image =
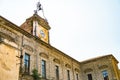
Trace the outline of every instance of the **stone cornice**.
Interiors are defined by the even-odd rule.
[[[83,64],[96,61],[104,58],[114,59],[117,63],[119,63],[115,57],[111,54],[107,55],[101,56],[94,58],[90,59],[80,62]]]
[[[31,37],[33,37],[31,34],[22,29],[18,26],[6,19],[1,16],[0,17],[0,24],[2,24],[8,26],[13,29],[14,29],[19,32],[30,38]]]
[[[20,51],[20,49],[19,49],[17,44],[13,42],[13,43],[9,41],[6,39],[1,39],[1,36],[0,39],[0,45],[3,44],[9,46],[13,48],[15,48],[15,49]]]
[[[47,21],[39,16],[40,15],[34,14],[33,16],[27,19],[26,18],[26,22],[31,22],[32,23],[33,19],[34,20],[39,22],[37,23],[48,30],[50,29],[50,27]],[[33,24],[31,24],[29,24],[31,25]]]

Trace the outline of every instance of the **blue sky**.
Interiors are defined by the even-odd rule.
[[[120,35],[119,37],[120,31],[120,0],[40,0],[41,4],[42,3],[44,10],[45,15],[51,27],[50,34],[50,41],[51,45],[55,46],[55,47],[69,55],[77,60],[81,61],[95,57],[96,57],[108,54],[112,54],[116,57],[119,62],[120,60]],[[33,15],[34,12],[33,12],[36,8],[36,4],[39,0],[0,0],[0,15],[6,18],[14,23],[18,25],[21,25],[25,20],[27,18]],[[41,16],[42,16],[42,12],[37,13]],[[120,63],[119,66],[120,68]]]

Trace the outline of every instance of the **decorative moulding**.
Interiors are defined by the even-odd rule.
[[[39,55],[44,58],[48,59],[49,57],[46,53],[42,52],[39,54]]]
[[[104,69],[109,67],[106,65],[102,65],[97,67],[100,69]]]
[[[77,68],[75,68],[76,73],[77,72],[79,72],[81,71]]]
[[[65,67],[70,68],[72,67],[68,64],[65,64]]]
[[[28,50],[32,52],[33,52],[33,48],[31,46],[24,44],[23,47]]]
[[[55,58],[52,60],[56,63],[60,64],[60,60],[56,58]]]
[[[84,70],[85,73],[90,72],[94,71],[92,70],[94,69],[88,68]]]

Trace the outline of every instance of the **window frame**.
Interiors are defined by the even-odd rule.
[[[56,79],[59,80],[59,66],[57,65],[55,65],[55,71]]]
[[[70,80],[70,70],[67,70],[67,80]]]
[[[25,52],[24,57],[24,70],[25,68],[24,72],[25,74],[29,74],[30,72],[30,55],[29,54]],[[27,55],[27,59],[26,57]],[[28,67],[28,68],[27,69],[27,67]]]
[[[41,63],[41,68],[42,78],[45,78],[46,80],[46,60],[43,60],[42,58]]]
[[[105,80],[109,80],[108,70],[107,72],[107,70],[103,70],[102,73],[103,79]]]
[[[88,75],[87,73],[88,80],[93,80],[92,75],[90,72]]]
[[[76,73],[76,80],[79,80],[79,75],[80,74]]]

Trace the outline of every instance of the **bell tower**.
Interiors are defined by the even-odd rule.
[[[49,33],[50,27],[45,17],[43,18],[38,15],[38,11],[42,11],[44,17],[43,8],[41,6],[40,2],[38,2],[37,4],[37,8],[38,9],[34,10],[34,12],[33,16],[27,19],[26,20],[20,27],[29,33],[33,35],[38,37],[39,38],[43,41],[47,43],[49,43]]]

